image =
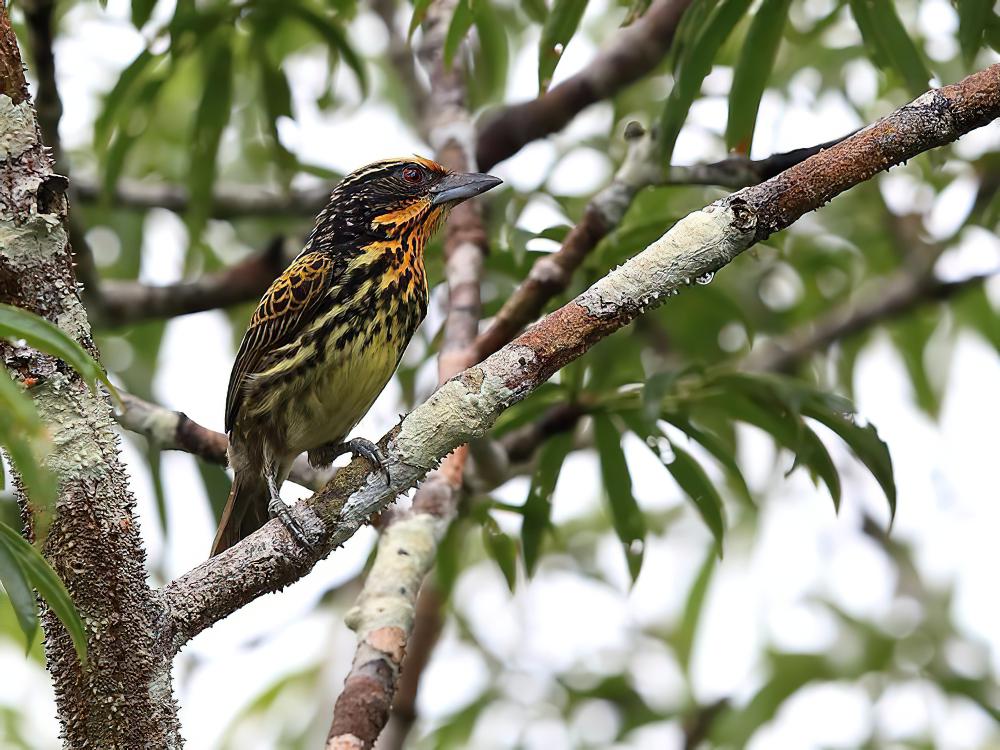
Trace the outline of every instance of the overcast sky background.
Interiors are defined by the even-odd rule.
[[[616,719],[597,705],[566,725],[543,700],[545,679],[576,664],[613,671],[623,663],[653,705],[672,706],[681,696],[682,678],[672,657],[642,641],[642,626],[675,618],[711,540],[700,520],[691,512],[664,537],[650,537],[642,576],[631,590],[617,543],[609,533],[598,558],[614,583],[606,585],[550,563],[512,596],[492,563],[470,569],[459,582],[455,602],[487,649],[513,671],[507,701],[495,704],[474,743],[479,748],[522,747],[557,750],[610,735]],[[765,501],[757,534],[732,533],[710,593],[695,649],[695,688],[701,701],[751,695],[762,679],[759,658],[763,646],[820,652],[833,648],[838,625],[811,599],[822,594],[856,616],[907,623],[906,603],[894,602],[895,569],[878,546],[858,531],[863,512],[886,523],[887,506],[875,483],[833,439],[834,458],[846,469],[842,513],[835,517],[829,496],[796,471]],[[928,587],[955,585],[954,618],[983,648],[970,656],[972,665],[1000,670],[1000,599],[997,595],[1000,464],[996,453],[1000,438],[1000,361],[983,341],[963,335],[956,348],[939,424],[915,409],[903,364],[885,340],[866,349],[856,373],[858,410],[890,445],[900,489],[894,536],[915,546],[918,567]],[[324,661],[326,695],[289,695],[285,718],[306,717],[317,699],[331,707],[353,654],[354,636],[317,598],[331,586],[353,578],[368,555],[375,533],[366,528],[304,580],[279,594],[262,598],[195,639],[176,662],[182,724],[190,750],[213,749],[232,718],[281,673]],[[930,726],[938,748],[978,748],[994,729],[985,713],[948,699],[917,678],[872,705],[858,685],[826,685],[802,690],[755,740],[752,748],[854,748],[876,724],[887,738],[903,738]],[[302,55],[285,67],[294,88],[297,121],[283,124],[281,140],[304,159],[346,172],[378,157],[432,151],[405,128],[390,108],[374,100],[324,115],[314,105],[326,74],[323,55]],[[89,143],[98,99],[145,43],[129,22],[126,0],[110,0],[106,12],[96,4],[77,4],[63,22],[55,56],[65,112],[61,135],[68,148]],[[225,390],[234,353],[228,321],[217,311],[172,320],[163,346],[156,390],[159,401],[221,431]],[[166,545],[156,522],[151,482],[140,454],[124,442],[151,566],[173,578],[204,559],[215,530],[193,458],[167,453],[164,465],[171,531]],[[786,96],[770,91],[764,97],[754,143],[755,158],[839,136],[862,124],[849,103],[834,92],[817,97],[818,75],[805,69]],[[443,716],[474,699],[490,675],[480,655],[448,630],[425,675],[418,704],[423,717]],[[47,675],[24,659],[21,644],[2,642],[0,651],[0,701],[29,711],[39,748],[58,747],[52,692]],[[903,169],[879,180],[891,208],[929,211],[928,232],[948,237],[969,210],[976,184],[961,172],[940,196],[921,186]],[[716,67],[679,140],[675,160],[685,163],[721,158],[730,70]],[[167,284],[180,278],[187,239],[181,218],[155,210],[146,222],[142,280]],[[556,522],[592,513],[600,503],[597,459],[587,452],[569,459],[554,499]],[[604,184],[613,168],[605,153],[580,147],[566,155],[547,179],[558,192],[589,194]],[[633,439],[625,447],[642,507],[660,509],[686,504],[667,472]],[[968,230],[958,250],[942,260],[942,273],[959,277],[1000,265],[1000,241],[984,231]],[[545,180],[559,151],[553,142],[539,142],[492,170],[521,190],[531,190]],[[954,48],[958,20],[947,1],[925,2],[917,23],[931,57]],[[750,432],[742,463],[752,488],[774,485],[771,444]],[[536,94],[536,44],[529,39],[515,59],[506,100],[519,101]],[[395,422],[399,392],[392,383],[355,433],[374,439]],[[634,734],[626,748],[679,748],[680,726],[666,723]],[[612,119],[609,105],[587,109],[557,141],[608,131]],[[350,30],[359,48],[374,54],[386,43],[380,21],[363,13]],[[861,61],[851,67],[846,93],[857,102],[870,102],[876,91],[875,71]],[[596,49],[587,34],[576,35],[556,73],[557,82],[586,64]],[[1000,127],[996,123],[966,137],[955,148],[967,158],[1000,147]],[[564,218],[553,203],[540,199],[523,218],[525,228],[538,231]],[[528,480],[518,478],[497,493],[510,502],[523,502]],[[261,726],[241,747],[269,748],[272,728]],[[217,226],[212,241],[249,253]],[[341,92],[357,92],[353,79],[341,72],[336,79]],[[154,20],[170,17],[170,2],[159,2]],[[121,251],[98,234],[93,239],[109,253]],[[1000,285],[988,286],[994,304],[1000,303]],[[286,499],[305,494],[286,484]],[[588,19],[605,4],[592,1]],[[800,294],[793,285],[774,294]]]

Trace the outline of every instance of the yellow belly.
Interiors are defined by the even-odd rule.
[[[282,394],[287,398],[285,433],[287,454],[294,455],[330,443],[348,439],[350,431],[368,411],[394,372],[400,354],[393,346],[368,346],[362,351],[356,343],[338,351],[329,353],[324,363],[316,367],[311,375],[294,389],[297,393]]]

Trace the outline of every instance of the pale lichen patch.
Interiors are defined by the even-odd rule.
[[[15,105],[10,97],[6,95],[0,95],[0,161],[18,157],[37,144],[37,138],[34,121],[34,115],[30,102],[27,100]]]

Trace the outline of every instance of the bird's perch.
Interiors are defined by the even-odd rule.
[[[262,594],[279,589],[306,574],[317,560],[348,539],[365,520],[423,477],[454,448],[486,432],[502,411],[528,395],[561,367],[586,352],[592,345],[690,284],[693,279],[722,268],[750,246],[787,226],[856,184],[929,149],[944,145],[1000,116],[1000,65],[994,65],[953,85],[932,90],[878,122],[759,185],[745,189],[685,217],[656,242],[484,361],[448,381],[380,441],[392,471],[391,487],[363,472],[360,462],[353,462],[320,492],[296,506],[293,512],[314,540],[318,555],[296,548],[280,525],[272,522],[233,549],[201,565],[165,587],[163,593],[172,618],[174,647]]]

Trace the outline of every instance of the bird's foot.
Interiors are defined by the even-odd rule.
[[[308,550],[312,550],[313,546],[307,538],[301,525],[292,515],[287,504],[278,497],[272,497],[268,505],[268,509],[269,515],[273,518],[278,518],[286,528],[292,537],[304,548]]]
[[[390,481],[390,476],[386,460],[378,446],[365,438],[358,437],[341,443],[334,443],[326,445],[308,452],[308,458],[311,465],[318,468],[329,465],[335,459],[342,454],[347,453],[364,458],[383,474],[388,485]]]

